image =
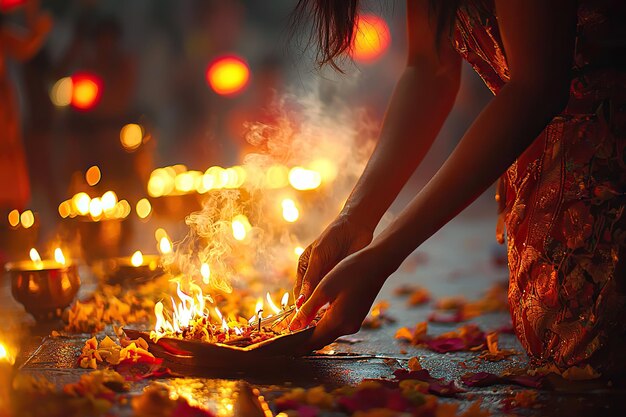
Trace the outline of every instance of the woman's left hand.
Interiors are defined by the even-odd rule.
[[[360,328],[362,323],[379,291],[387,278],[396,269],[388,265],[388,259],[370,246],[346,258],[334,267],[318,284],[310,297],[302,306],[290,324],[290,330],[294,331],[304,328],[309,325],[323,306],[330,304],[321,319],[317,324],[312,336],[301,351],[306,352],[320,348],[332,342],[339,336],[356,333]]]

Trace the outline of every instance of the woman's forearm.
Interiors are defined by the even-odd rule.
[[[557,90],[547,81],[544,86],[518,84],[512,81],[501,89],[499,94],[485,109],[468,131],[448,159],[437,173],[387,229],[381,233],[372,245],[379,248],[389,255],[389,261],[396,266],[417,247],[473,201],[493,183],[533,141],[546,125],[562,108],[567,98],[567,91]]]
[[[424,157],[438,133],[452,106],[458,90],[460,61],[447,70],[436,69],[426,64],[407,67],[397,84],[388,108],[381,131],[379,141],[362,175],[354,188],[341,213],[348,216],[362,226],[373,231],[382,216]]]

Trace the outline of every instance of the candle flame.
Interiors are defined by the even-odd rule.
[[[64,265],[66,264],[66,260],[61,248],[57,247],[54,251],[54,257],[56,262],[62,265]]]
[[[259,316],[263,311],[263,301],[262,297],[258,297],[260,298],[258,299],[255,307],[255,311]]]
[[[210,276],[210,268],[208,264],[207,263],[203,263],[201,266],[200,270],[202,278],[204,284],[208,285],[209,284]]]
[[[15,358],[10,354],[9,350],[5,345],[5,344],[0,342],[0,362],[7,362],[11,364],[13,364],[15,360]]]
[[[159,241],[159,250],[161,254],[168,254],[172,252],[172,244],[170,240],[167,236],[163,236]]]
[[[131,264],[136,267],[137,267],[143,264],[143,260],[144,261],[142,252],[138,250],[139,251],[134,252],[134,253],[131,258]]]
[[[267,292],[266,295],[266,299],[268,304],[270,308],[274,313],[274,314],[278,314],[281,310],[273,301],[269,292]]]
[[[289,298],[289,292],[285,292],[281,300],[281,306],[284,310],[288,304]]]
[[[35,267],[38,269],[42,269],[43,268],[43,264],[40,255],[36,249],[35,248],[31,248],[29,253],[31,260],[35,263]]]

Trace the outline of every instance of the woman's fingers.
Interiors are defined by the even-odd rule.
[[[319,310],[330,301],[326,295],[317,286],[310,298],[306,300],[302,306],[296,313],[289,326],[290,331],[294,331],[299,330],[309,325],[316,316]]]
[[[296,281],[294,287],[294,299],[296,300],[296,304],[299,308],[301,306],[303,299],[299,299],[301,291],[302,283],[307,270],[312,249],[312,245],[309,245],[299,257],[297,270],[296,277]],[[298,300],[301,300],[300,304],[298,304]]]

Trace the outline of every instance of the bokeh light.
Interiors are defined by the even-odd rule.
[[[99,168],[99,167],[95,165],[91,167],[86,171],[85,176],[86,181],[89,186],[94,186],[100,182],[101,178],[101,172]]]
[[[364,14],[359,16],[356,31],[351,49],[352,57],[355,61],[363,63],[370,63],[377,60],[385,53],[389,46],[391,41],[391,37],[388,25],[384,19],[374,14]]]
[[[133,151],[137,149],[142,143],[144,135],[143,129],[140,125],[132,123],[133,124],[127,124],[123,126],[120,132],[120,141],[125,150],[129,151]]]
[[[23,212],[22,211],[20,218],[21,225],[26,229],[27,229],[33,226],[34,222],[34,215],[32,211],[31,210],[27,210]]]
[[[152,208],[151,204],[149,200],[145,198],[141,198],[137,203],[136,206],[136,210],[137,216],[141,219],[145,219],[151,214]]]
[[[50,97],[51,101],[55,106],[60,107],[65,107],[71,105],[72,100],[73,83],[71,77],[63,77],[56,82],[53,86],[50,92]]]
[[[103,84],[101,79],[94,74],[84,72],[75,74],[71,76],[72,86],[71,104],[75,109],[85,111],[93,109],[98,103],[101,97]]]
[[[282,206],[282,213],[284,220],[291,223],[297,221],[299,217],[299,211],[294,201],[289,198],[284,198],[281,204]]]
[[[295,167],[290,170],[288,178],[289,178],[289,182],[294,189],[299,190],[311,190],[316,188],[320,186],[321,182],[321,175],[316,171],[311,170],[300,167]]]
[[[206,74],[207,81],[212,89],[218,94],[227,96],[234,95],[243,91],[249,82],[250,72],[248,65],[244,60],[236,56],[224,56],[216,59],[209,64]]]
[[[19,210],[15,209],[8,214],[8,221],[11,227],[16,227],[19,225],[20,221],[20,215]]]

